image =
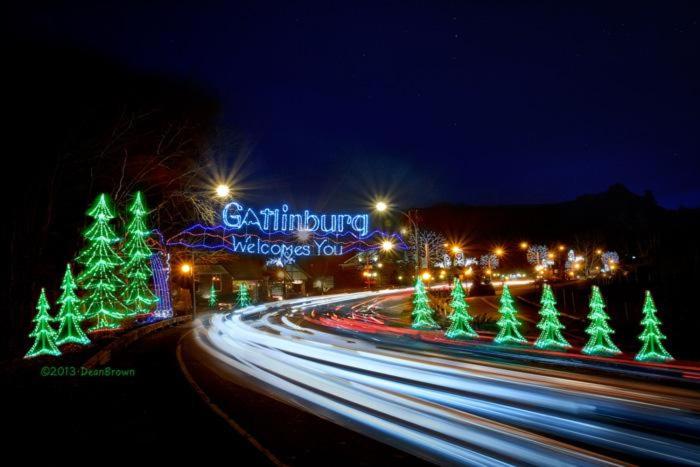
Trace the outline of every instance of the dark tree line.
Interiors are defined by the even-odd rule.
[[[2,329],[2,356],[15,356],[25,344],[35,301],[41,286],[56,292],[66,262],[72,261],[81,241],[80,232],[86,225],[85,209],[98,193],[104,191],[112,195],[122,215],[129,195],[138,189],[143,191],[153,212],[151,222],[171,233],[203,214],[194,210],[207,208],[196,202],[205,189],[201,186],[208,164],[206,154],[217,109],[216,101],[191,83],[136,72],[88,52],[39,44],[13,42],[4,67],[9,81],[5,91],[10,97],[4,109],[12,124],[4,145],[5,201],[10,211],[5,242],[8,273]],[[55,293],[48,296],[52,302],[56,299]]]

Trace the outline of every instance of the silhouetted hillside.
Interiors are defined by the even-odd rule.
[[[421,221],[426,227],[443,232],[451,239],[460,239],[477,249],[487,249],[497,243],[515,243],[525,240],[540,243],[562,242],[571,245],[578,239],[586,238],[598,242],[603,246],[625,253],[635,250],[638,238],[647,238],[657,225],[670,221],[674,214],[658,206],[650,193],[643,196],[635,195],[621,185],[614,185],[604,193],[581,196],[572,201],[553,204],[533,205],[479,206],[444,204],[420,210]]]

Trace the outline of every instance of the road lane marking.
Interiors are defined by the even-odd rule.
[[[188,382],[204,402],[209,406],[211,410],[222,418],[240,435],[244,438],[254,447],[260,452],[267,457],[267,459],[275,465],[281,467],[287,467],[287,465],[278,459],[271,451],[266,448],[253,436],[242,427],[219,407],[216,403],[214,403],[204,391],[196,382],[187,368],[182,357],[182,341],[197,329],[192,329],[185,334],[179,339],[176,350],[176,355],[180,368]]]

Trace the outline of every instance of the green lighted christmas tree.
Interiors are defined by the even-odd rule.
[[[429,305],[429,299],[423,283],[420,277],[419,277],[416,282],[413,302],[414,308],[412,312],[413,322],[412,327],[418,329],[436,329],[440,327],[433,318],[433,311]]]
[[[76,285],[71,270],[70,265],[68,263],[61,287],[62,293],[57,302],[62,305],[57,317],[60,324],[56,340],[56,345],[71,344],[78,344],[85,345],[90,343],[90,339],[85,334],[81,328],[81,322],[85,319],[79,310],[80,304],[80,300],[75,293]]]
[[[541,319],[537,326],[542,331],[534,345],[538,348],[545,349],[563,349],[571,347],[561,333],[561,329],[565,329],[558,319],[559,313],[555,307],[556,303],[550,284],[544,284],[542,297],[540,302],[542,306],[539,312]]]
[[[500,307],[498,311],[502,316],[497,323],[499,328],[499,332],[493,341],[500,344],[512,344],[527,343],[527,341],[521,334],[518,328],[522,325],[517,318],[517,311],[514,305],[514,300],[511,295],[507,284],[504,284],[502,294],[500,300]]]
[[[157,303],[158,299],[150,288],[153,276],[150,263],[152,252],[146,241],[150,234],[150,230],[146,228],[145,220],[147,213],[141,192],[137,192],[129,209],[131,219],[127,227],[126,241],[122,251],[126,256],[126,262],[121,271],[127,282],[122,294],[123,301],[126,306],[125,316],[145,315],[151,313],[153,305]]]
[[[211,307],[215,307],[218,299],[216,290],[214,284],[213,279],[210,287],[209,306]]]
[[[33,345],[25,356],[25,358],[30,358],[42,355],[50,355],[57,356],[61,354],[55,343],[55,331],[50,324],[54,320],[48,312],[50,306],[46,297],[44,288],[42,288],[36,308],[38,311],[36,315],[32,320],[35,324],[35,329],[28,335],[35,339]]]
[[[120,321],[124,318],[123,311],[124,307],[115,295],[115,291],[124,284],[116,275],[115,268],[124,263],[112,247],[119,239],[108,222],[115,217],[111,208],[106,194],[100,194],[87,214],[94,219],[94,223],[82,234],[89,244],[77,257],[77,261],[85,266],[84,272],[78,277],[78,281],[87,294],[84,300],[86,307],[86,318],[95,320],[95,324],[88,331],[96,331],[114,329],[120,327]]]
[[[449,317],[451,324],[445,334],[449,338],[453,339],[466,338],[475,338],[479,335],[471,328],[470,323],[474,318],[468,314],[468,305],[465,299],[465,295],[460,281],[456,277],[453,284],[452,299],[450,305],[453,309],[453,313]]]
[[[241,283],[239,287],[239,293],[237,299],[237,304],[239,308],[250,306],[252,303],[249,294],[248,290],[245,284]]]
[[[667,361],[674,360],[672,356],[668,353],[661,343],[666,337],[661,332],[658,327],[661,323],[656,316],[656,308],[651,293],[647,290],[645,294],[645,300],[643,308],[644,319],[640,322],[644,327],[643,333],[638,338],[643,342],[643,346],[639,353],[636,355],[635,359],[641,361]]]
[[[591,321],[585,332],[591,336],[582,351],[584,354],[605,355],[614,355],[622,353],[613,342],[610,337],[614,332],[607,322],[610,318],[604,311],[605,304],[602,297],[599,288],[593,285],[592,294],[589,304],[590,310],[588,317]]]

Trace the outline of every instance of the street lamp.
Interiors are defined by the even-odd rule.
[[[381,245],[382,250],[386,252],[392,251],[394,247],[394,243],[390,240],[386,239],[388,240],[384,240]]]
[[[529,246],[527,242],[523,241],[520,244],[520,248],[524,250],[526,250],[528,247]]]
[[[225,184],[218,184],[215,189],[216,196],[220,198],[226,198],[230,195],[230,191],[231,191],[229,186]]]
[[[419,265],[418,238],[419,232],[418,226],[415,220],[411,214],[411,212],[397,211],[402,215],[407,218],[414,230],[415,248],[415,258],[414,256],[415,264],[415,274],[418,275]],[[375,203],[375,209],[378,213],[382,213],[388,210],[389,206],[385,201],[379,201]],[[406,229],[401,229],[401,233],[405,235]]]
[[[196,315],[196,304],[195,287],[194,264],[194,260],[191,264],[187,263],[182,263],[180,267],[181,272],[186,275],[191,275],[191,279],[192,283],[191,288],[192,299],[193,311],[192,318],[194,322]],[[194,252],[193,254],[193,259],[194,259]]]
[[[504,255],[504,249],[500,247],[498,247],[494,249],[494,254],[499,257]]]

